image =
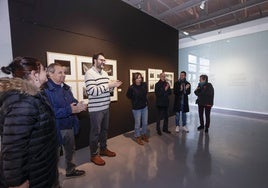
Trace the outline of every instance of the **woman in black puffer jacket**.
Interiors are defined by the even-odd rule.
[[[39,89],[43,83],[47,81],[46,72],[43,65],[37,59],[28,57],[17,57],[8,67],[2,67],[1,70],[6,73],[12,73],[14,78],[0,78],[0,124],[1,142],[0,165],[0,187],[12,187],[16,186],[21,187],[46,188],[54,188],[58,187],[58,175],[57,164],[58,160],[57,151],[57,143],[53,112],[45,97]]]

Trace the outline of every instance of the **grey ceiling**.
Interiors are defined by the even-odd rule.
[[[169,25],[179,31],[179,38],[191,37],[195,35],[222,28],[257,19],[268,16],[268,0],[121,0],[124,2],[144,12]],[[204,9],[201,9],[200,6],[204,2]],[[185,32],[190,33],[186,36]]]

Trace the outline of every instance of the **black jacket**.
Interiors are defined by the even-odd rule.
[[[182,82],[182,81],[179,80],[175,82],[174,87],[174,93],[175,97],[174,106],[174,112],[178,112],[181,111],[181,101],[183,96],[183,102],[184,106],[183,107],[183,112],[189,112],[188,96],[191,92],[191,86],[187,89],[185,91],[181,91],[181,86],[182,84],[186,85],[189,84],[189,85],[191,84],[187,81],[186,80]]]
[[[128,89],[126,96],[130,99],[131,99],[132,105],[132,109],[136,110],[145,108],[147,105],[147,84],[144,82],[142,82],[141,85],[132,84]]]
[[[29,179],[30,187],[37,188],[49,188],[58,183],[58,179],[57,160],[58,162],[57,150],[58,146],[56,136],[56,132],[53,113],[51,108],[45,96],[40,93],[36,87],[24,80],[16,78],[15,79],[3,78],[0,81],[0,126],[1,142],[0,165],[0,187],[17,186]]]
[[[207,106],[207,105],[211,106],[213,105],[214,97],[214,89],[211,83],[206,83],[201,87],[197,87],[199,88],[194,91],[194,92],[197,97],[198,97],[196,101],[197,104],[200,105]]]
[[[165,88],[166,84],[169,84],[165,81],[159,80],[155,85],[156,104],[157,107],[168,107],[169,105],[169,94],[170,96],[171,92],[170,86],[165,92]]]

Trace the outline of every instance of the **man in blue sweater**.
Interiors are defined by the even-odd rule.
[[[60,146],[62,145],[64,149],[66,166],[66,178],[77,177],[85,175],[85,171],[75,169],[76,166],[73,161],[73,158],[75,150],[75,143],[74,134],[77,134],[79,125],[78,119],[75,114],[86,110],[86,104],[79,102],[74,98],[72,93],[70,87],[64,83],[65,79],[64,67],[61,64],[55,63],[49,65],[47,69],[48,75],[48,81],[44,87],[46,95],[47,95],[53,109],[55,116],[56,125],[58,138]]]

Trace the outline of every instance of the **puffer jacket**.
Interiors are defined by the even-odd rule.
[[[53,112],[45,96],[38,89],[38,88],[26,81],[18,78],[0,78],[0,126],[1,142],[0,165],[0,187],[18,186],[28,180],[31,188],[51,188],[58,184],[58,171],[57,166],[58,158],[57,151],[58,147]]]

